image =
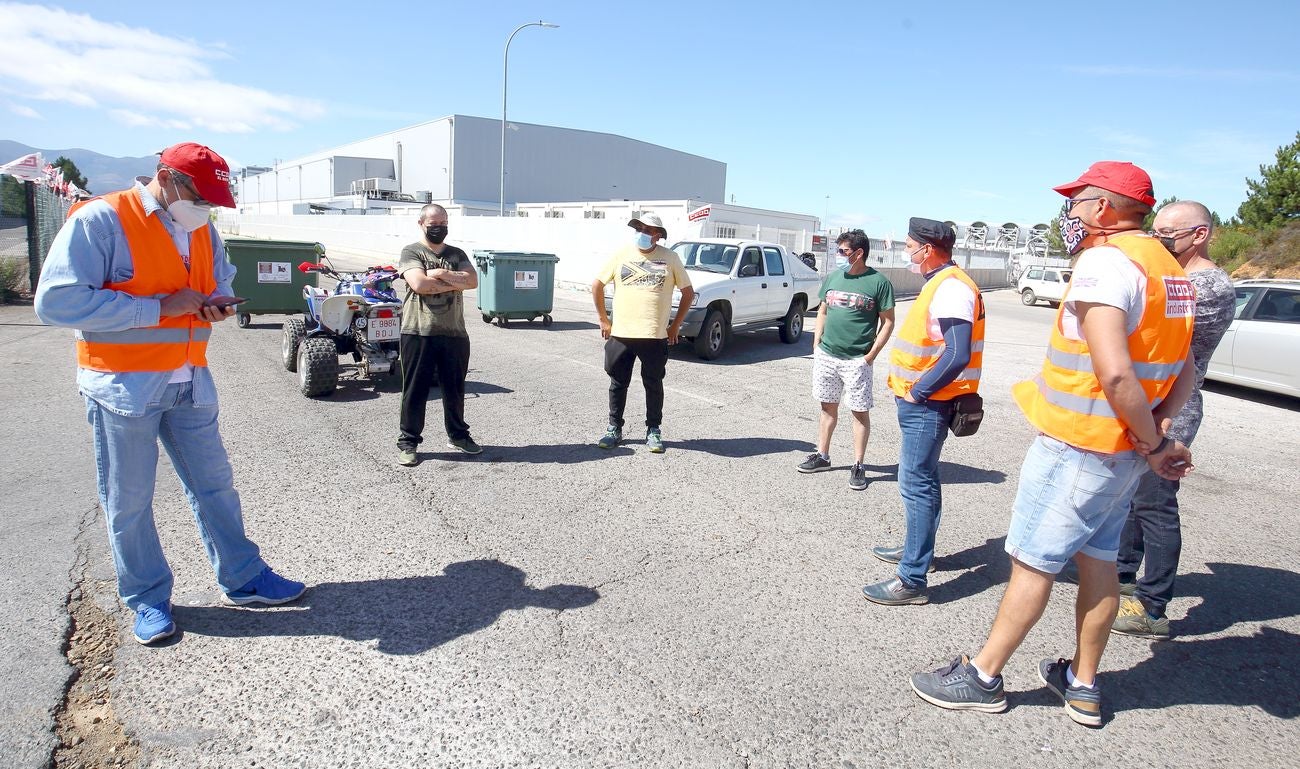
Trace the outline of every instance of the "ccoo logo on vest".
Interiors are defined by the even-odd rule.
[[[1195,289],[1190,280],[1184,277],[1168,276],[1163,276],[1166,300],[1165,305],[1165,318],[1194,317],[1195,311]]]

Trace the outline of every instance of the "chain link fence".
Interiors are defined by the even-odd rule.
[[[39,182],[21,182],[11,177],[3,177],[3,188],[0,197],[0,302],[11,301],[23,295],[32,293],[38,281],[42,265],[54,239],[66,218],[71,202]]]

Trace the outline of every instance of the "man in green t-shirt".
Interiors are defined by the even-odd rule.
[[[441,205],[429,204],[422,207],[418,223],[423,238],[402,249],[397,270],[408,286],[402,307],[400,349],[402,380],[398,465],[414,466],[419,463],[417,448],[422,441],[428,392],[435,384],[440,387],[448,447],[470,455],[482,453],[482,449],[473,439],[464,418],[465,383],[470,361],[470,342],[464,325],[462,293],[478,286],[476,270],[463,250],[445,243],[448,232],[448,214]]]
[[[849,261],[845,269],[832,272],[824,281],[820,291],[821,300],[814,335],[813,393],[821,405],[817,452],[811,454],[796,468],[802,473],[812,473],[830,469],[830,441],[837,424],[840,400],[844,399],[852,412],[855,460],[850,469],[849,487],[858,491],[868,487],[864,460],[870,432],[869,410],[872,406],[873,362],[889,340],[894,324],[894,292],[890,280],[866,264],[871,242],[862,230],[850,230],[841,234],[837,241],[838,253]]]
[[[679,331],[695,294],[680,257],[673,251],[656,243],[668,235],[660,216],[649,214],[628,222],[637,233],[636,241],[620,249],[602,266],[591,287],[605,343],[605,370],[610,377],[609,398],[609,425],[597,445],[609,450],[622,442],[623,414],[634,365],[639,358],[641,365],[641,376],[646,395],[647,446],[652,453],[662,453],[664,449],[660,428],[664,395],[663,388],[669,345],[677,343]],[[607,314],[604,302],[605,284],[615,282],[613,321]],[[670,325],[669,317],[674,289],[680,290],[679,308]]]

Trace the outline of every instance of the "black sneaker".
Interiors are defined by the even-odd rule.
[[[469,435],[462,438],[449,440],[447,446],[450,448],[458,450],[465,454],[474,455],[481,454],[483,450]]]
[[[850,469],[850,474],[849,487],[853,490],[863,490],[867,488],[868,484],[866,476],[866,466],[860,463],[854,463]]]
[[[984,684],[979,677],[978,673],[966,655],[960,655],[948,665],[931,672],[916,673],[911,678],[912,687],[915,693],[924,700],[939,707],[952,710],[972,710],[990,713],[1000,713],[1007,709],[1002,676],[997,676],[992,684]]]
[[[884,605],[919,605],[929,603],[925,587],[916,588],[905,585],[897,576],[890,579],[863,587],[864,598],[873,602]]]
[[[823,471],[829,469],[831,466],[829,459],[823,458],[819,452],[813,452],[801,463],[796,467],[800,473],[814,473]]]
[[[1044,684],[1061,699],[1070,718],[1076,722],[1088,726],[1100,726],[1102,722],[1100,689],[1094,685],[1093,687],[1073,686],[1068,685],[1067,672],[1073,660],[1060,658],[1054,662],[1049,659],[1041,660],[1039,667],[1039,675]]]

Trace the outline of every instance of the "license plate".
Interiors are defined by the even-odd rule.
[[[367,339],[377,342],[398,340],[400,336],[400,318],[370,318],[367,328]]]

